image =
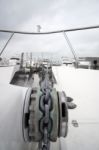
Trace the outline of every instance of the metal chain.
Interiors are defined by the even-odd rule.
[[[40,120],[40,131],[42,135],[42,141],[40,141],[39,145],[39,149],[42,150],[49,150],[50,148],[50,135],[52,127],[52,119],[50,117],[50,113],[52,109],[52,104],[51,89],[52,91],[51,83],[49,77],[48,67],[47,69],[46,67],[45,73],[45,75],[43,71],[43,76],[44,78],[40,85],[42,93],[42,94],[39,101],[40,106],[40,110],[42,111],[43,116]]]

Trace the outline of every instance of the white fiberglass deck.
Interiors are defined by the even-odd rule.
[[[61,142],[61,149],[64,150],[99,150],[99,72],[98,70],[78,69],[77,69],[64,66],[60,67],[53,67],[53,70],[58,84],[57,89],[62,90],[63,90],[66,92],[67,96],[74,98],[74,102],[77,104],[77,108],[74,110],[69,110],[69,128],[68,137],[64,139],[62,137]],[[73,127],[71,123],[72,121],[73,120],[77,120],[79,127]]]
[[[59,66],[61,67],[53,67],[53,71],[57,81],[57,85],[56,86],[60,91],[63,90],[66,92],[67,96],[74,98],[74,102],[77,104],[77,108],[74,110],[69,110],[69,129],[67,138],[61,138],[61,140],[56,142],[51,145],[51,150],[60,150],[58,149],[65,150],[99,150],[99,71],[95,70],[76,69],[64,66]],[[26,89],[22,89],[22,87],[12,86],[14,85],[9,85],[13,71],[13,68],[8,67],[10,68],[0,68],[0,96],[1,94],[0,103],[0,110],[1,114],[0,119],[0,150],[36,150],[35,146],[27,143],[22,142],[22,138],[20,130],[21,130],[22,124],[21,118],[22,114],[22,109]],[[73,119],[78,121],[79,127],[73,127],[71,123]],[[18,92],[19,90],[19,95],[17,94]]]
[[[11,79],[13,74],[14,66],[9,66],[11,67],[0,67],[0,83],[10,83]]]

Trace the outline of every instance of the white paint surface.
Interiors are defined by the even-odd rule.
[[[64,139],[62,137],[61,142],[61,144],[62,150],[99,150],[99,72],[98,70],[94,70],[78,69],[63,66],[61,67],[53,67],[53,69],[57,82],[57,86],[56,84],[57,89],[65,91],[67,95],[73,98],[75,103],[77,104],[77,108],[74,110],[69,110],[69,128],[68,137]],[[79,126],[80,127],[76,128],[71,125],[71,121],[73,120],[77,120],[79,124]]]
[[[11,67],[0,67],[0,83],[10,83],[12,76],[14,68],[14,66],[9,66]]]

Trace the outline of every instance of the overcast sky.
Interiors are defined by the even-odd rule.
[[[99,25],[99,0],[0,0],[0,29],[18,30],[23,31],[37,31],[37,25],[41,25],[42,28],[41,31],[48,31],[72,28],[77,27],[95,25]],[[22,51],[47,52],[52,52],[56,54],[57,55],[66,55],[71,56],[71,53],[69,48],[64,38],[62,32],[61,34],[57,34],[44,36],[44,35],[40,36],[34,35],[33,36],[27,35],[15,35],[9,44],[4,53],[4,55],[13,55],[14,53],[18,53]],[[96,29],[92,30],[80,31],[68,33],[68,36],[78,56],[99,56],[99,29]],[[9,38],[10,34],[2,33],[0,33],[0,50],[3,47],[7,39]]]

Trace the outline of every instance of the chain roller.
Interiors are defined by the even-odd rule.
[[[24,137],[25,141],[29,141],[38,142],[38,149],[41,150],[49,150],[50,148],[50,142],[54,142],[57,141],[57,138],[64,137],[68,136],[67,135],[68,129],[68,108],[73,109],[77,106],[73,103],[72,104],[73,99],[69,97],[68,98],[64,92],[57,92],[55,88],[53,87],[52,72],[51,68],[49,67],[42,67],[42,71],[40,68],[40,71],[38,75],[40,79],[38,83],[39,83],[39,87],[38,85],[36,89],[33,88],[31,92],[31,95],[30,92],[27,96],[27,99],[25,103],[24,113],[23,120],[25,120],[25,126],[23,122],[24,133]],[[30,97],[29,99],[29,95],[30,93]]]

